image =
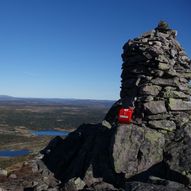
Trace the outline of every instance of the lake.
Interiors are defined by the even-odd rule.
[[[33,135],[42,136],[66,136],[70,133],[69,132],[65,131],[52,130],[48,130],[34,131],[33,129],[32,133]]]
[[[21,149],[23,150],[0,150],[0,157],[14,157],[27,155],[31,152],[30,151],[26,149]]]
[[[0,150],[0,158],[3,157],[14,157],[27,155],[31,152],[30,151],[26,149],[21,149],[23,150]],[[40,131],[31,131],[33,135],[40,136],[66,136],[70,133],[66,131],[50,130],[42,130]]]

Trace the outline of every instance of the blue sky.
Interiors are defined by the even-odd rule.
[[[146,0],[41,0],[0,0],[0,88],[0,94],[22,97],[68,98],[93,99],[118,99],[120,90],[121,59],[122,47],[127,40],[137,37],[142,33],[151,30],[156,27],[159,20],[166,20],[172,28],[178,30],[178,39],[186,51],[189,56],[191,56],[191,0],[162,0],[158,1]]]

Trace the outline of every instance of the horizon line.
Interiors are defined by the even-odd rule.
[[[90,100],[95,101],[93,100],[98,101],[114,101],[119,99],[98,99],[94,98],[96,99],[92,98],[78,98],[70,97],[72,98],[65,97],[67,98],[61,97],[33,97],[13,96],[8,95],[0,94],[0,98],[4,97],[7,98],[5,97],[9,98],[24,99],[58,99],[73,100]]]

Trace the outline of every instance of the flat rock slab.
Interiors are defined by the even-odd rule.
[[[160,90],[163,89],[159,86],[155,85],[147,85],[143,87],[142,87],[140,91],[141,94],[146,95],[151,95],[155,96],[159,94]]]
[[[150,120],[154,120],[163,119],[169,118],[172,116],[170,114],[166,113],[161,113],[163,114],[149,115],[146,117]]]
[[[162,78],[156,78],[151,81],[151,82],[156,85],[163,86],[171,86],[178,87],[179,83],[178,84],[178,79],[176,78],[166,78],[168,79]]]
[[[153,128],[157,129],[161,129],[169,131],[172,131],[176,129],[176,123],[175,125],[174,121],[166,120],[152,120],[154,121],[149,121],[149,125]]]
[[[182,111],[191,110],[191,102],[189,101],[184,101],[180,99],[176,99],[170,98],[169,101],[169,106],[170,110],[175,111]]]
[[[145,111],[149,112],[151,114],[156,114],[163,113],[167,112],[165,105],[165,102],[163,101],[152,101],[145,103],[144,106]]]
[[[189,95],[187,95],[184,93],[180,91],[168,90],[166,90],[163,95],[165,98],[185,98],[189,99]]]

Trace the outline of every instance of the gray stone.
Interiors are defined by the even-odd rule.
[[[32,172],[35,173],[39,171],[38,164],[37,163],[33,163],[32,168]]]
[[[173,189],[178,189],[182,190],[184,187],[185,186],[181,184],[173,181],[171,181],[157,177],[153,176],[150,176],[149,178],[149,182],[154,184],[157,185],[166,185],[164,186],[169,187]]]
[[[39,191],[43,191],[47,190],[48,191],[48,187],[50,187],[46,184],[40,184],[42,185],[37,185],[36,190]]]
[[[184,72],[186,73],[181,73],[180,76],[182,77],[190,80],[191,78],[191,72]]]
[[[0,188],[0,191],[8,191],[6,189],[2,188]]]
[[[156,114],[163,113],[167,112],[165,105],[165,102],[163,101],[149,101],[151,102],[144,103],[144,107],[145,111],[150,113],[152,114]]]
[[[172,36],[174,37],[172,38],[176,38],[177,34],[178,36],[178,31],[176,30],[172,30],[170,31]]]
[[[175,69],[171,68],[167,71],[166,72],[167,74],[173,77],[180,76],[176,71]]]
[[[161,129],[169,131],[172,131],[176,129],[176,125],[173,121],[167,120],[155,120],[153,121],[149,121],[149,125],[153,128],[157,129]]]
[[[173,91],[177,89],[176,87],[166,86],[165,88],[164,86],[164,91]]]
[[[177,141],[172,141],[168,144],[166,148],[165,147],[166,156],[170,156],[170,160],[166,160],[170,168],[171,169],[185,176],[185,181],[187,177],[187,179],[191,182],[191,178],[190,174],[191,168],[191,142],[190,131],[191,125],[189,124],[188,123],[184,130],[183,128],[181,129],[177,132],[177,136],[182,138]]]
[[[125,191],[188,191],[191,189],[186,188],[183,184],[179,183],[166,180],[165,180],[162,182],[161,180],[162,184],[157,183],[159,184],[146,183],[134,181],[132,182],[128,182],[126,183],[126,187]],[[170,182],[172,183],[169,183]]]
[[[141,37],[145,37],[144,38],[152,36],[154,31],[148,31],[150,32],[146,32],[141,35]]]
[[[153,70],[153,72],[154,76],[161,77],[164,75],[164,71],[160,70]]]
[[[177,65],[176,66],[177,70],[180,72],[186,72],[185,69],[186,69],[190,70],[191,68],[190,69],[190,64],[179,59],[178,60],[179,64]],[[187,70],[187,72],[188,72],[188,71]]]
[[[176,61],[171,59],[170,58],[169,63],[172,67],[173,66],[175,65]]]
[[[152,55],[147,52],[144,52],[143,55],[148,59],[152,59],[154,57]]]
[[[190,91],[190,89],[188,85],[188,84],[183,83],[179,83],[178,86],[179,90],[186,92],[185,93]]]
[[[154,57],[159,56],[157,55],[162,55],[163,53],[163,49],[161,47],[154,45],[149,47],[148,48],[148,52]]]
[[[160,62],[158,65],[158,68],[161,70],[165,70],[163,71],[170,69],[171,66],[169,64]]]
[[[126,178],[128,178],[138,173],[142,172],[146,170],[155,164],[156,164],[162,160],[163,147],[165,142],[164,140],[164,136],[160,133],[154,130],[147,128],[140,127],[135,125],[122,125],[117,128],[117,133],[116,133],[114,138],[113,153],[112,155],[114,160],[114,167],[116,172],[119,173],[124,173]]]
[[[143,97],[142,101],[149,102],[149,101],[153,101],[154,99],[154,97],[150,95],[149,96]]]
[[[191,110],[191,102],[189,101],[184,101],[180,99],[176,99],[170,98],[169,101],[168,105],[169,105],[170,110],[175,111],[182,111]]]
[[[169,36],[169,34],[166,34],[162,32],[157,31],[156,34],[156,36],[162,37],[165,41]]]
[[[10,173],[9,178],[14,179],[18,178],[17,177],[17,175],[15,174],[11,174]]]
[[[140,92],[141,94],[146,95],[150,95],[154,96],[158,95],[160,91],[162,88],[160,86],[154,85],[147,85],[143,87],[141,87]]]
[[[8,171],[3,169],[0,169],[0,175],[3,176],[7,176],[8,175]]]
[[[178,52],[174,49],[171,49],[170,52],[172,57],[175,57],[177,53]]]
[[[146,116],[148,119],[153,120],[164,119],[172,117],[171,116],[171,115],[167,113],[165,113],[161,114],[151,115]]]
[[[162,43],[159,41],[154,41],[155,44],[160,47],[161,45],[162,47]]]
[[[189,136],[190,140],[191,138],[191,123],[187,123],[184,128],[185,133]]]
[[[167,79],[163,78],[154,78],[156,79],[152,79],[151,82],[152,83],[156,85],[163,86],[173,86],[177,87],[179,84],[178,79],[176,78],[165,78]]]
[[[36,181],[32,181],[31,185],[32,183],[32,187],[34,187],[38,185],[39,183]]]
[[[86,184],[85,184],[84,180],[83,182],[80,178],[74,178],[70,179],[67,183],[66,185],[65,183],[65,190],[70,190],[75,191],[82,190]]]
[[[74,184],[75,182],[76,187],[79,189],[83,189],[85,185],[84,180],[83,182],[80,178],[76,178],[78,179],[75,179]]]
[[[182,77],[179,78],[180,82],[187,83],[188,83],[188,80]]]
[[[163,55],[159,55],[154,59],[156,60],[163,63],[169,63],[169,59],[162,54]]]
[[[140,40],[144,43],[147,43],[148,42],[148,38],[144,38]]]
[[[169,89],[166,89],[166,90],[163,94],[164,97],[167,98],[187,98],[187,99],[191,96],[184,94],[186,93],[180,92],[182,91],[177,91]]]
[[[174,120],[177,126],[181,127],[187,123],[189,122],[190,118],[190,114],[189,114],[185,112],[177,112],[179,113],[175,112],[174,111],[174,116],[173,120]]]
[[[58,188],[48,188],[48,190],[46,191],[60,191],[60,189]]]
[[[180,57],[183,61],[189,62],[191,60],[187,57],[189,56],[183,55]]]
[[[148,44],[150,45],[153,45],[153,42],[151,41],[150,40]]]
[[[86,172],[86,173],[83,180],[84,180],[84,181],[89,188],[92,184],[93,185],[97,184],[102,181],[102,178],[96,177],[94,175],[93,171],[93,167],[94,166],[90,165]]]

